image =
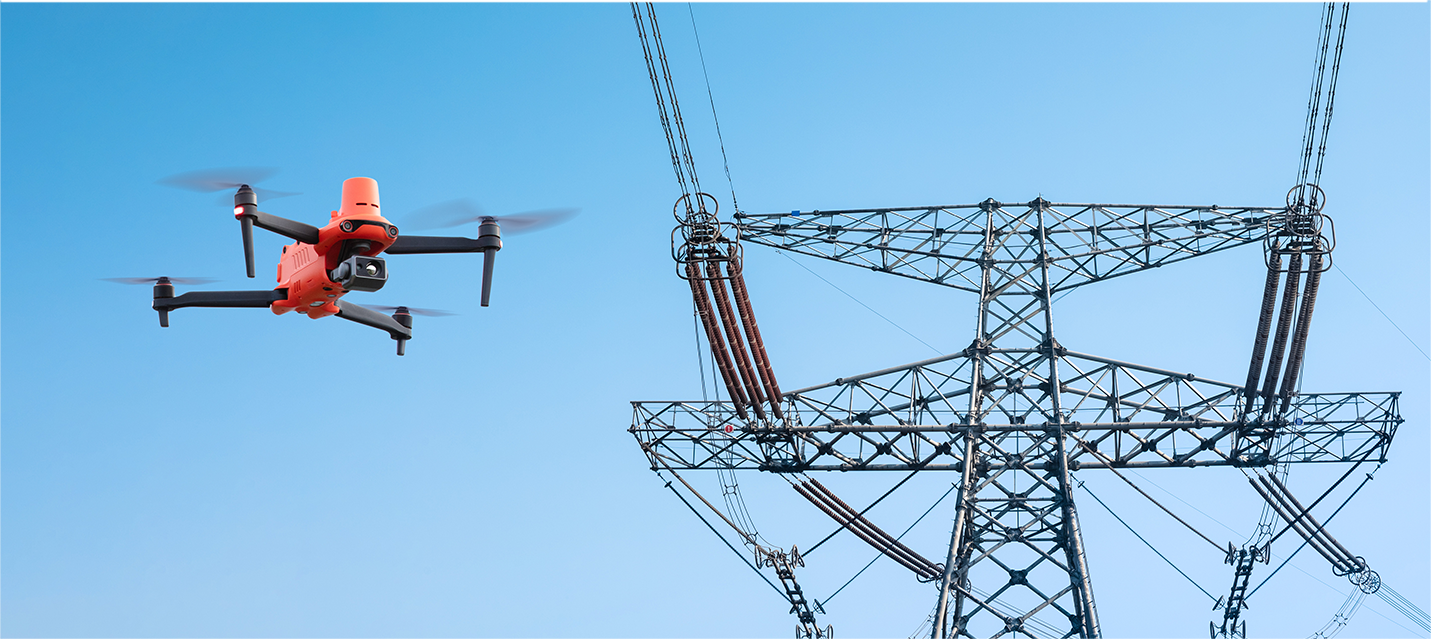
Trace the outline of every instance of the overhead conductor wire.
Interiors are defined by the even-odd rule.
[[[688,2],[688,11],[691,17],[691,21],[699,58],[701,62],[702,69],[705,80],[713,118],[723,160],[725,173],[730,187],[734,209],[738,214],[741,210],[736,197],[727,156],[720,128],[709,77],[705,62],[694,15],[692,4]]]
[[[1089,489],[1083,481],[1079,481],[1078,486],[1084,489],[1091,496],[1121,524],[1131,532],[1176,571],[1212,600],[1218,600],[1202,587],[1149,542],[1118,515]]]
[[[955,489],[958,485],[954,484],[932,505],[904,531],[894,539],[900,540],[916,526]],[[874,557],[866,566],[859,571],[832,594],[825,598],[824,602],[819,602],[821,606],[825,605],[876,562],[887,554],[882,552]],[[823,539],[820,543],[823,543]]]
[[[748,566],[785,600],[787,597],[783,590],[776,586],[771,581],[722,535],[706,519],[679,491],[675,489],[671,482],[667,481],[664,485],[679,497],[685,505],[715,534]]]
[[[631,7],[642,47],[678,184],[682,192],[688,218],[695,214],[695,207],[704,211],[704,203],[691,192],[699,193],[700,189],[694,161],[680,111],[653,4],[646,3],[646,16],[650,21],[650,34],[654,44],[654,55],[639,5],[633,1]],[[723,495],[734,516],[752,530],[750,531],[732,521],[717,509],[677,473],[667,465],[666,469],[710,509],[740,535],[746,545],[759,548],[758,537],[739,497],[738,487],[729,486],[722,476]],[[786,594],[770,580],[738,550],[672,485],[668,480],[665,484],[715,534],[773,589],[785,600]],[[704,364],[698,355],[703,399],[707,400]],[[699,324],[697,320],[696,344],[699,352],[700,337]],[[731,499],[739,502],[739,509],[732,506]],[[670,103],[669,112],[665,103],[668,96]],[[660,62],[660,72],[657,71],[656,59]],[[714,384],[718,398],[720,388]],[[688,173],[690,186],[686,185]]]
[[[1321,533],[1331,521],[1369,481],[1373,479],[1374,473],[1381,468],[1379,464],[1372,472],[1367,474],[1365,478],[1330,516],[1313,531],[1311,536],[1307,537],[1281,564],[1260,583],[1247,594],[1246,598],[1250,599],[1253,594],[1264,585],[1288,563],[1298,553],[1311,542],[1312,538]],[[1292,528],[1289,523],[1288,528]]]

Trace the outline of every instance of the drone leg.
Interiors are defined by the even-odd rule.
[[[174,288],[167,278],[161,278],[159,282],[154,286],[154,306],[159,315],[160,326],[163,328],[169,328],[168,307],[160,308],[160,304],[159,300],[163,299],[167,300],[173,298],[174,294]]]
[[[489,306],[494,265],[497,249],[487,249],[483,251],[484,253],[484,259],[481,294],[481,306],[485,307]]]
[[[240,218],[242,233],[243,247],[245,258],[247,277],[251,278],[255,278],[255,265],[253,245],[253,218],[248,216],[244,216]]]

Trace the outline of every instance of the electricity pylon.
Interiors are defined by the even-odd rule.
[[[1053,204],[1041,198],[1014,205],[989,200],[971,205],[828,211],[736,216],[741,240],[971,292],[979,297],[970,344],[960,352],[782,393],[783,417],[740,417],[727,402],[634,402],[633,432],[656,470],[749,470],[797,474],[815,471],[940,470],[959,474],[950,545],[936,578],[939,592],[932,636],[1099,636],[1098,616],[1070,476],[1080,469],[1227,466],[1259,468],[1286,463],[1383,461],[1400,419],[1397,392],[1308,394],[1273,387],[1261,411],[1250,401],[1259,389],[1070,350],[1056,339],[1052,300],[1063,291],[1292,233],[1294,208]]]

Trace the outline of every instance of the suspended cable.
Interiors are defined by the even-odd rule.
[[[1112,515],[1141,541],[1186,579],[1212,600],[1217,602],[1217,598],[1212,595],[1172,562],[1126,522],[1120,517],[1088,488],[1084,482],[1080,480],[1077,485],[1082,488]]]
[[[646,12],[651,24],[651,30],[662,73],[664,84],[671,105],[671,122],[674,123],[685,169],[689,174],[690,182],[695,192],[701,191],[692,153],[682,117],[667,58],[665,54],[663,41],[660,34],[653,3],[646,2]]]
[[[698,367],[700,374],[702,397],[703,401],[709,401],[706,385],[706,379],[704,369],[704,351],[701,347],[700,335],[702,331],[699,319],[699,311],[693,299],[693,320],[695,335],[695,343],[697,351],[697,357]]]
[[[736,196],[728,160],[721,133],[709,77],[705,62],[694,15],[692,5],[688,2],[688,12],[690,13],[692,26],[708,94],[713,118],[723,160],[725,173],[731,190],[733,207],[737,214],[741,211]]]
[[[685,505],[715,534],[749,567],[785,600],[786,596],[783,590],[776,586],[737,549],[707,521],[705,517],[696,509],[689,502],[680,492],[673,487],[672,482],[668,481],[664,485],[679,497]]]
[[[1412,621],[1427,631],[1431,631],[1431,616],[1427,612],[1398,593],[1383,581],[1380,588],[1376,593],[1383,601],[1392,606]]]
[[[958,485],[954,484],[929,508],[904,531],[894,539],[900,540],[916,526],[954,490]],[[833,593],[822,602],[818,602],[822,607],[837,595],[876,562],[886,554],[879,553],[865,566]]]
[[[1315,185],[1319,184],[1326,148],[1328,134],[1333,111],[1334,99],[1340,62],[1346,30],[1350,3],[1343,2],[1341,20],[1338,30],[1337,40],[1334,52],[1332,70],[1329,85],[1327,89],[1327,97],[1325,115],[1323,120],[1317,159],[1312,183]],[[1329,9],[1335,8],[1329,2]]]
[[[1334,103],[1335,90],[1344,41],[1350,3],[1342,3],[1341,19],[1338,25],[1330,78],[1326,75],[1328,51],[1331,47],[1333,26],[1336,22],[1336,3],[1327,3],[1320,25],[1314,78],[1309,94],[1308,113],[1297,182],[1295,205],[1307,204],[1311,209],[1320,209],[1322,203],[1315,201],[1326,151],[1326,145]],[[1325,95],[1325,110],[1321,109]],[[1309,194],[1313,201],[1308,201]]]
[[[1360,288],[1341,268],[1334,263],[1333,265],[1347,280],[1383,316],[1387,321],[1393,325],[1413,347],[1425,358],[1431,361],[1431,356],[1428,355],[1395,321]]]
[[[667,140],[676,177],[682,193],[688,218],[695,216],[698,208],[701,213],[705,212],[704,202],[698,197],[691,196],[700,192],[699,181],[664,48],[653,4],[648,1],[644,19],[638,3],[632,2],[631,7],[657,103],[661,123]],[[646,22],[649,18],[650,35],[648,39]]]
[[[1363,463],[1365,463],[1373,451],[1371,449],[1358,460],[1320,496],[1312,502],[1312,505],[1306,508],[1304,512],[1309,515],[1311,509],[1318,505]],[[1272,537],[1269,543],[1274,542],[1289,530],[1291,530],[1293,523],[1289,521],[1288,526]],[[1380,464],[1378,467],[1368,474],[1368,479],[1380,468]],[[1247,474],[1244,469],[1244,474]]]
[[[637,3],[632,2],[631,6],[639,37],[658,108],[659,117],[668,145],[675,174],[683,194],[689,195],[679,150],[670,121],[670,114],[667,108],[661,87],[660,76],[657,71],[655,62],[642,17]]]
[[[1236,536],[1241,536],[1241,533],[1183,499],[1176,494],[1168,490],[1147,477],[1139,475],[1140,479],[1153,485],[1161,491],[1178,500]],[[1322,580],[1317,576],[1307,572],[1297,565],[1291,565],[1293,569],[1321,584],[1329,589],[1339,593],[1342,593],[1338,588]],[[1412,630],[1397,623],[1374,608],[1369,608],[1373,613],[1402,628],[1410,631]],[[1384,581],[1381,589],[1376,593],[1378,597],[1385,599],[1390,595],[1385,594],[1388,588]],[[1270,505],[1264,507],[1270,509]],[[1429,626],[1426,630],[1431,630]],[[1427,623],[1431,623],[1430,619]],[[1413,607],[1413,609],[1419,611]]]
[[[1362,481],[1332,514],[1314,531],[1314,535],[1321,532],[1350,501],[1373,477],[1380,466],[1367,474],[1366,478]],[[1312,537],[1310,536],[1279,565],[1279,566],[1260,583],[1248,593],[1247,598],[1249,598],[1264,585],[1295,557],[1302,548],[1307,546]]]
[[[1222,546],[1181,518],[1144,491],[1121,473],[1113,465],[1113,461],[1095,449],[1083,443],[1082,448],[1097,457],[1105,463],[1108,470],[1112,471],[1117,477],[1129,485],[1136,491],[1194,533],[1202,538],[1219,551],[1223,550]]]
[[[828,284],[849,298],[887,322],[898,329],[932,350],[938,354],[944,354],[943,352],[931,345],[882,314],[839,287],[800,262],[791,257],[784,252],[777,249],[777,253],[785,257],[816,277]]]
[[[1341,631],[1360,608],[1366,596],[1366,592],[1356,589],[1351,593],[1331,619],[1318,631],[1308,639],[1330,639]]]
[[[881,496],[862,510],[856,515],[856,519],[861,518],[871,509],[882,501],[914,476],[918,471],[912,471],[912,472]],[[846,526],[841,526],[815,544],[802,554],[808,557],[811,553],[840,532],[846,529]],[[787,478],[787,481],[791,481],[793,487],[795,483]]]
[[[1230,532],[1235,536],[1243,536],[1241,533],[1217,519],[1163,487],[1154,481],[1141,474],[1137,474],[1133,471],[1140,480],[1151,484],[1163,492],[1187,506]]]

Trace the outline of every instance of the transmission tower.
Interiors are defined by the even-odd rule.
[[[991,200],[970,205],[739,215],[734,225],[744,241],[975,293],[978,299],[969,346],[960,352],[792,391],[780,397],[783,418],[753,416],[735,402],[635,402],[632,431],[656,470],[751,470],[799,476],[816,471],[948,471],[959,476],[952,536],[939,568],[934,637],[993,636],[1099,636],[1097,609],[1073,492],[1074,471],[1229,466],[1255,470],[1280,464],[1384,461],[1400,419],[1397,393],[1272,393],[1266,402],[1246,402],[1248,392],[1260,398],[1262,389],[1076,351],[1056,339],[1053,298],[1064,291],[1228,249],[1297,234],[1301,219],[1291,207],[1160,206],[1053,203],[1040,199],[1014,205]],[[853,528],[861,518],[846,515],[840,522]]]
[[[1321,274],[1329,267],[1334,237],[1317,181],[1327,126],[1322,119],[1316,174],[1307,176],[1319,121],[1313,106],[1300,182],[1278,207],[1173,206],[984,201],[976,204],[746,215],[737,209],[731,223],[719,219],[713,197],[701,192],[652,4],[631,6],[682,196],[676,202],[671,254],[686,281],[728,401],[635,402],[631,430],[656,472],[673,475],[666,485],[698,513],[674,485],[678,481],[735,531],[761,567],[774,568],[797,619],[796,637],[828,637],[794,573],[804,563],[798,549],[770,548],[740,513],[723,514],[679,474],[684,471],[717,470],[728,506],[739,506],[735,471],[760,471],[784,476],[798,493],[841,526],[937,588],[930,637],[1099,637],[1097,606],[1074,497],[1074,472],[1131,469],[1236,467],[1268,503],[1267,536],[1225,551],[1236,573],[1212,636],[1241,637],[1250,576],[1278,536],[1294,531],[1367,595],[1381,588],[1375,573],[1328,534],[1311,512],[1342,480],[1305,508],[1279,478],[1291,464],[1383,462],[1401,419],[1397,393],[1301,393],[1297,384]],[[742,264],[742,243],[761,245],[973,293],[978,301],[966,349],[955,353],[792,391],[781,391],[755,319]],[[1249,244],[1262,243],[1267,280],[1248,376],[1240,385],[1072,350],[1055,338],[1054,299],[1073,289]],[[948,549],[931,560],[885,532],[809,474],[824,471],[946,471],[959,477]],[[1269,533],[1273,515],[1286,523],[1281,533]]]

